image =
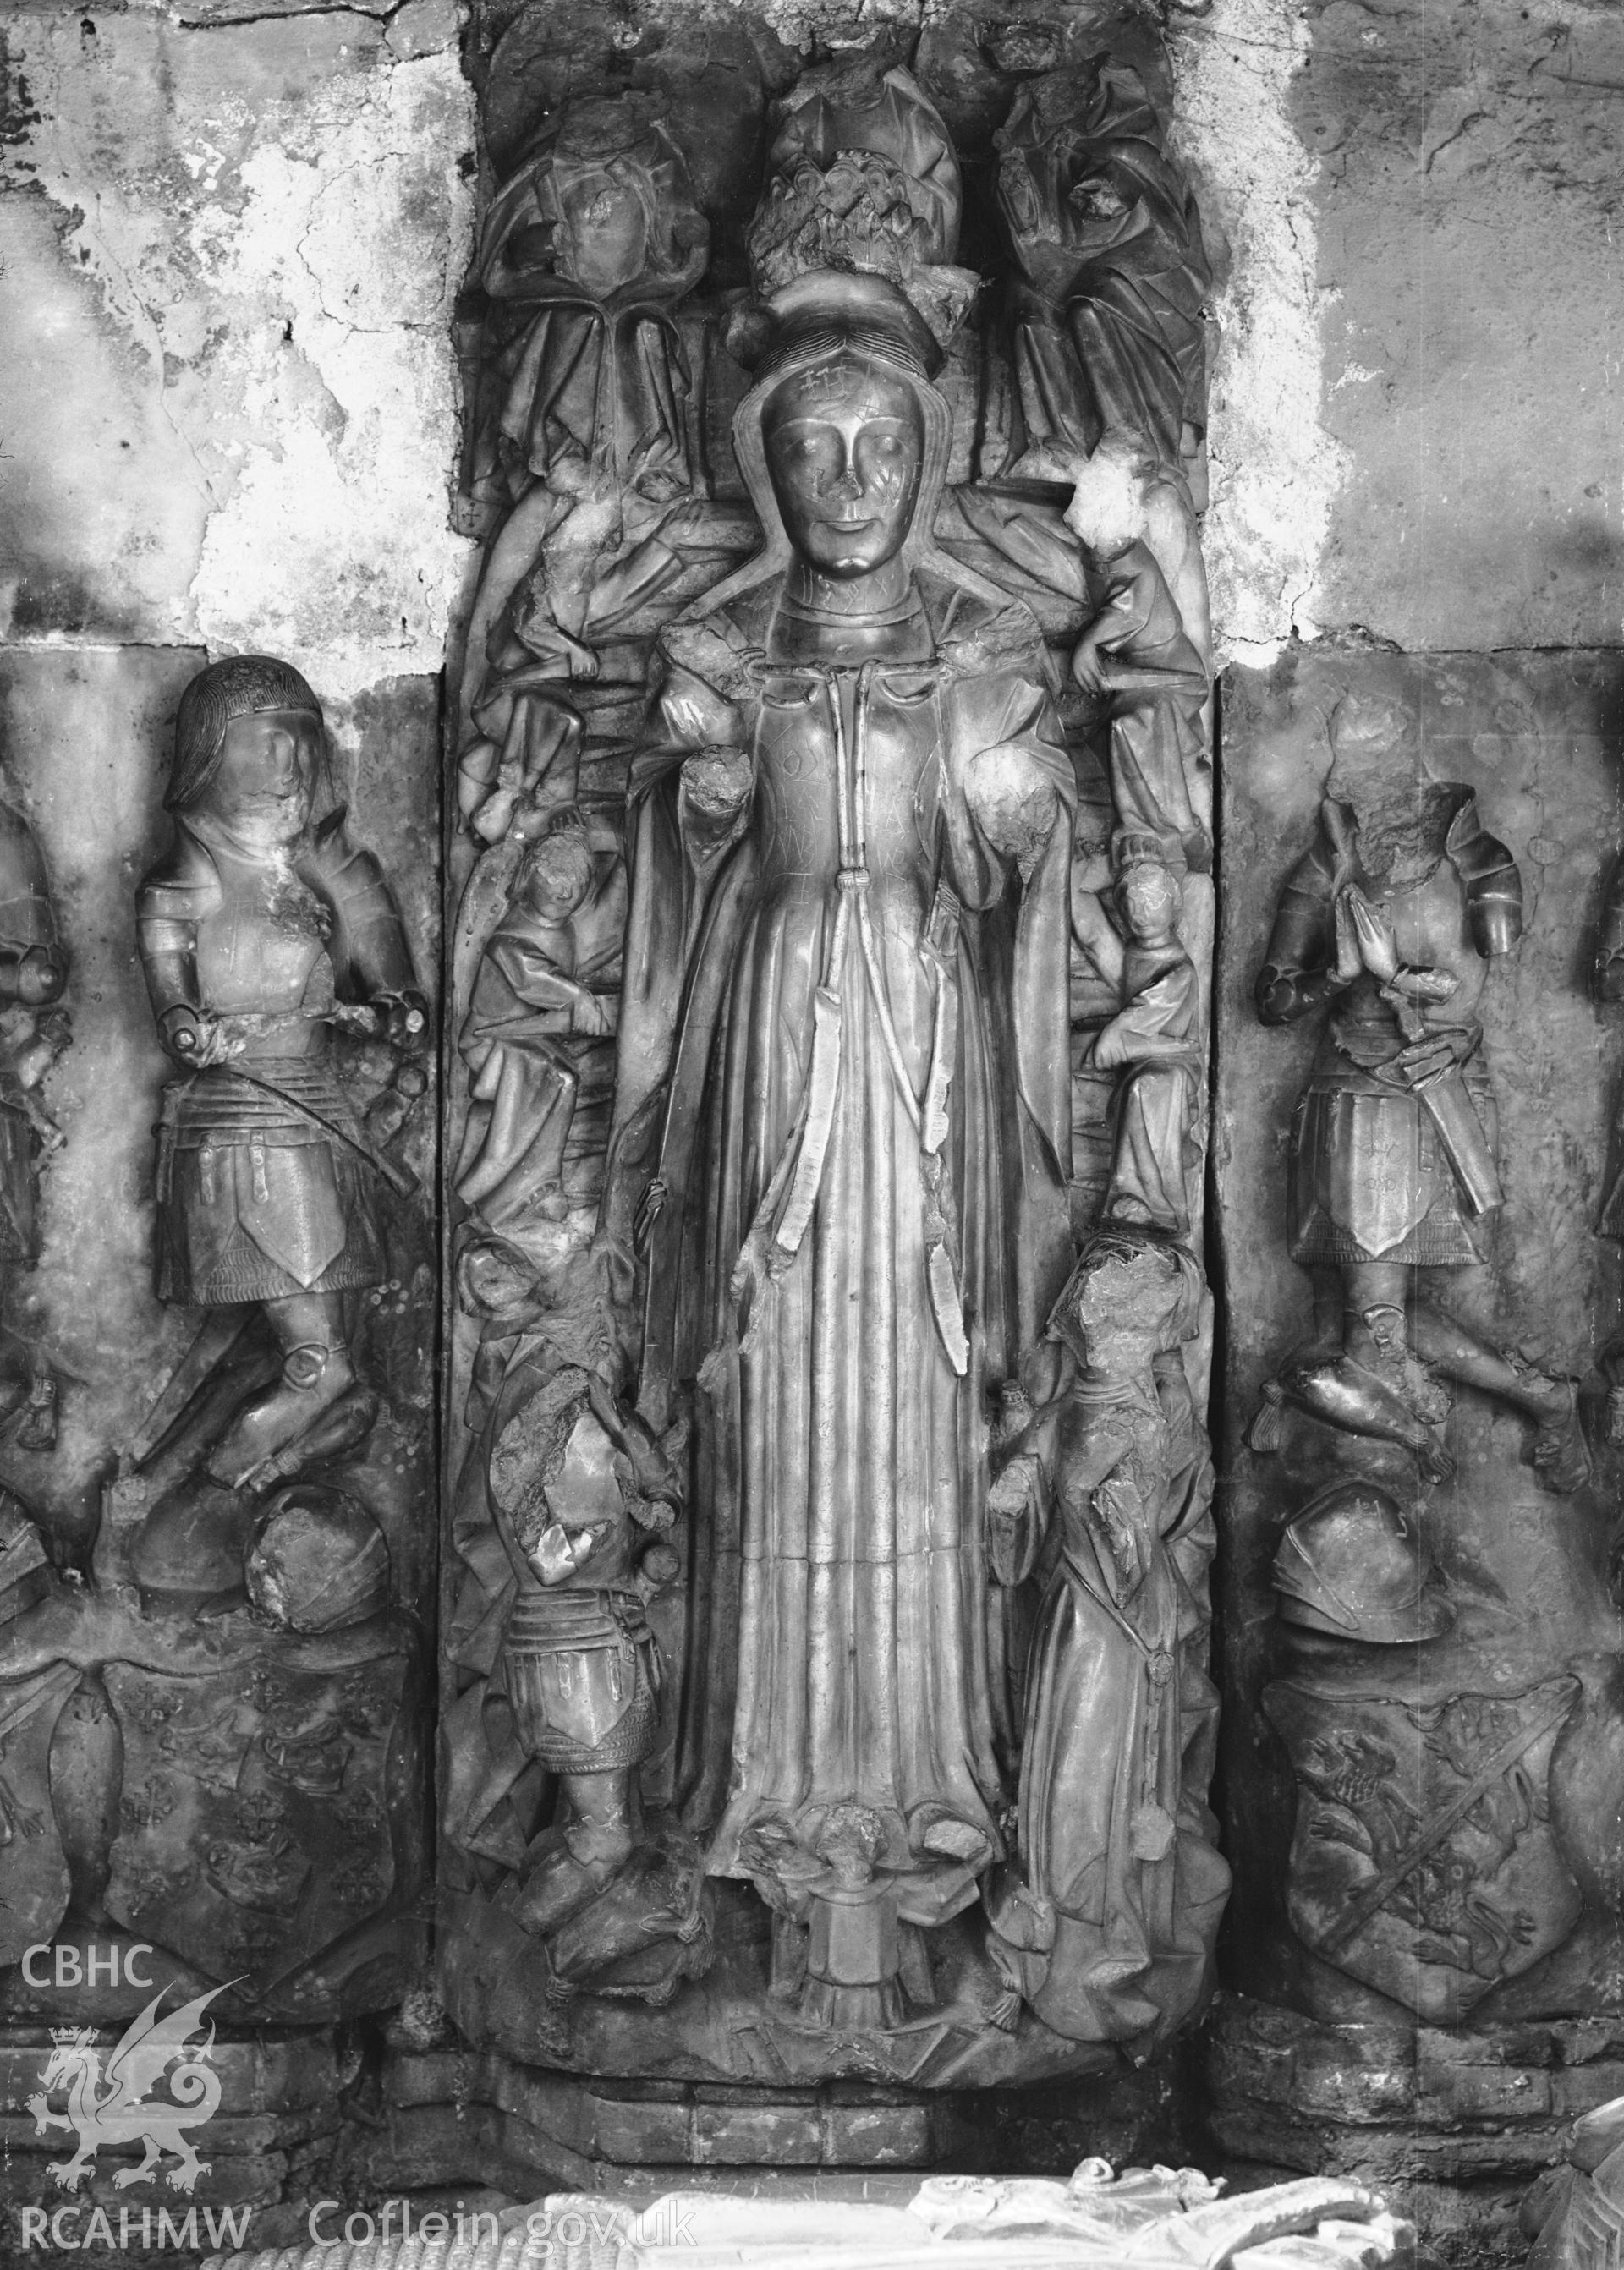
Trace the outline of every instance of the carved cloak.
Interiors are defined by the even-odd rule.
[[[738,1841],[754,1821],[776,1816],[805,1838],[830,1804],[856,1798],[887,1821],[886,1866],[923,1851],[997,1849],[984,1555],[987,1391],[1036,1339],[1068,1263],[1067,880],[1073,784],[1030,619],[923,572],[916,586],[933,662],[872,665],[866,857],[879,976],[849,946],[826,1149],[805,1240],[758,1271],[738,1264],[805,1124],[820,968],[837,904],[834,690],[767,658],[779,577],[667,634],[649,746],[634,766],[633,884],[607,1221],[626,1230],[637,1187],[652,1168],[664,1192],[650,1241],[641,1400],[653,1424],[696,1388],[693,1548],[683,1767],[690,1816],[715,1836],[712,1871],[742,1873]],[[975,759],[1009,748],[1054,797],[1054,824],[1019,858],[993,842]],[[737,820],[707,820],[683,796],[682,760],[717,749],[751,753],[753,796]],[[925,1109],[944,1021],[953,1069],[937,1167],[926,1160],[896,1065]],[[957,1369],[932,1279],[938,1245],[952,1263],[966,1333]]]

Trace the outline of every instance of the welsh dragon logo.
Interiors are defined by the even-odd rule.
[[[191,2044],[207,2005],[226,1989],[220,1985],[159,2018],[163,1988],[131,2023],[110,2051],[104,2073],[94,2028],[52,2029],[53,2048],[43,2072],[41,2089],[26,2100],[40,2135],[55,2127],[78,2133],[78,2144],[70,2159],[47,2163],[59,2188],[74,2192],[102,2146],[143,2143],[145,2155],[137,2166],[118,2171],[112,2179],[116,2189],[155,2179],[163,2153],[173,2153],[178,2163],[166,2173],[170,2188],[189,2193],[208,2168],[183,2131],[202,2125],[216,2112],[221,2099],[221,2080],[210,2062],[215,2036],[211,2022],[205,2040]],[[56,2088],[68,2090],[68,2111],[49,2111],[47,2097]],[[172,2064],[167,2100],[149,2096]]]

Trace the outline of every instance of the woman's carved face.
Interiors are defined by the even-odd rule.
[[[854,580],[879,569],[898,554],[908,535],[917,499],[923,455],[923,422],[917,398],[906,381],[856,356],[844,356],[796,375],[768,403],[763,432],[772,486],[790,543],[814,568],[841,581]]]

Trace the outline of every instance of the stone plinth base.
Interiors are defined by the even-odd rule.
[[[369,2176],[381,2190],[482,2184],[530,2197],[549,2184],[586,2191],[626,2169],[715,2173],[976,2170],[1064,2173],[1083,2155],[1098,2153],[1117,2163],[1188,2157],[1181,2144],[1179,2096],[1169,2070],[1154,2066],[1045,2089],[990,2093],[912,2092],[850,2081],[799,2089],[606,2081],[524,2067],[493,2051],[389,2052],[382,2074],[381,2120],[365,2148]]]
[[[164,2141],[177,2109],[167,2081],[137,2074],[140,2095],[152,2104],[151,2133],[163,2147],[151,2177],[131,2182],[147,2143],[138,2109],[122,2123],[62,2124],[79,2107],[107,2101],[113,2093],[104,2079],[83,2090],[44,2082],[56,2044],[48,2027],[0,2029],[0,2165],[4,2210],[0,2218],[0,2264],[66,2259],[74,2248],[90,2248],[97,2259],[208,2251],[248,2237],[267,2244],[301,2230],[308,2203],[324,2195],[338,2151],[349,2067],[341,2060],[335,2028],[213,2040],[205,2064],[219,2083],[219,2103],[191,2121],[182,2110],[179,2129],[202,2163],[189,2189],[173,2179],[182,2161]],[[104,2067],[123,2029],[117,2025],[85,2030],[85,2047]],[[52,2170],[71,2164],[83,2136],[90,2148],[71,2189]],[[58,2120],[41,2132],[29,2101],[38,2096]]]
[[[1523,2023],[1479,2031],[1425,2029],[1397,2021],[1333,2025],[1244,1997],[1224,1996],[1214,2007],[1200,2041],[1207,2124],[1225,2168],[1250,2162],[1259,2171],[1351,2175],[1382,2192],[1392,2207],[1414,2220],[1443,2263],[1470,2270],[1523,2262],[1528,2243],[1516,2228],[1516,2209],[1538,2175],[1562,2160],[1574,2119],[1624,2092],[1624,2019]]]

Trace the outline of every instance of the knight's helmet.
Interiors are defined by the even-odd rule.
[[[208,665],[186,685],[176,716],[174,754],[164,803],[167,811],[186,811],[205,795],[219,767],[227,724],[240,716],[273,710],[297,712],[323,721],[321,704],[300,673],[287,663],[262,654],[226,657]]]
[[[1366,1480],[1344,1478],[1327,1486],[1312,1497],[1285,1532],[1275,1556],[1272,1579],[1282,1621],[1353,1642],[1387,1644],[1412,1643],[1435,1636],[1451,1625],[1455,1614],[1416,1531],[1391,1496]]]

